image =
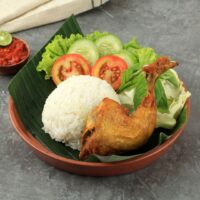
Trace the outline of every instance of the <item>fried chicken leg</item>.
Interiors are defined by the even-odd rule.
[[[94,154],[102,155],[119,154],[128,151],[136,149],[144,145],[150,137],[154,130],[156,126],[156,119],[157,111],[154,92],[155,84],[157,78],[168,69],[175,67],[178,63],[171,61],[166,57],[160,57],[157,61],[147,66],[143,66],[143,71],[146,73],[147,87],[148,92],[146,96],[138,107],[133,114],[129,115],[127,110],[122,106],[118,103],[113,100],[106,98],[92,111],[88,118],[85,129],[81,136],[81,149],[79,155],[80,159],[86,159],[89,155]]]

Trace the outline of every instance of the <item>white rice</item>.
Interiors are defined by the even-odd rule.
[[[80,135],[85,126],[88,115],[94,107],[98,105],[105,97],[112,99],[120,103],[118,96],[111,86],[105,81],[95,77],[83,75],[78,76],[73,76],[59,84],[57,88],[50,94],[46,100],[43,110],[42,115],[43,128],[45,132],[49,134],[51,138],[70,146],[74,149],[80,149]]]

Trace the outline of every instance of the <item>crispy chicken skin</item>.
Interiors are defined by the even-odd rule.
[[[155,83],[157,78],[163,73],[170,68],[176,67],[177,63],[173,61],[171,61],[166,57],[160,57],[157,61],[147,66],[143,66],[143,70],[146,74],[147,86],[148,91],[146,96],[138,107],[133,114],[129,115],[127,110],[122,106],[118,103],[113,100],[106,98],[92,111],[88,118],[85,129],[81,136],[81,148],[79,156],[82,160],[87,158],[89,155],[94,154],[102,155],[103,156],[113,154],[119,154],[128,151],[136,149],[144,145],[150,137],[154,130],[156,126],[156,115],[157,111],[154,93]]]

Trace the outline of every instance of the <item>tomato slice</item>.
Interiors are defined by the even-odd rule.
[[[58,58],[54,63],[52,69],[52,78],[55,84],[57,85],[68,78],[69,77],[73,75],[85,75],[90,74],[90,68],[89,64],[81,55],[77,54],[67,54]]]
[[[117,56],[110,55],[108,56],[104,56],[97,60],[95,64],[92,68],[92,73],[91,71],[92,76],[95,76],[107,81],[109,83],[112,85],[113,89],[117,90],[120,86],[121,82],[121,78],[122,74],[128,67],[126,62],[121,58]]]

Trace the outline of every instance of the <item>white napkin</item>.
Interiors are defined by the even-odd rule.
[[[51,0],[0,0],[0,24],[2,24],[19,16],[29,11],[30,10],[35,8],[42,4],[46,3],[47,2]]]
[[[5,30],[10,32],[14,32],[34,27],[54,22],[64,19],[68,17],[72,14],[76,14],[81,13],[88,10],[101,5],[110,0],[53,0],[39,7],[15,19],[1,25],[0,26],[0,30]]]

